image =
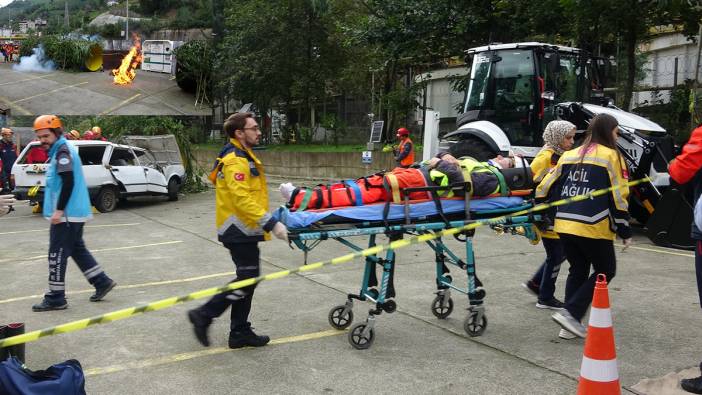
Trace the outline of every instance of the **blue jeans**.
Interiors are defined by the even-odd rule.
[[[561,265],[566,259],[564,250],[560,239],[541,238],[546,252],[546,258],[538,270],[534,274],[531,280],[533,284],[540,284],[539,291],[538,300],[545,302],[554,298],[555,288],[555,283],[559,273]]]
[[[74,260],[88,281],[97,289],[102,288],[110,283],[110,279],[104,272],[85,245],[83,238],[84,223],[66,222],[50,226],[49,265],[49,291],[44,297],[54,303],[65,303],[65,278],[68,256]]]

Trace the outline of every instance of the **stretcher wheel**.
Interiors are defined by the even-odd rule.
[[[474,337],[481,336],[484,332],[487,326],[487,319],[484,313],[481,316],[479,321],[478,318],[478,312],[471,312],[464,322],[464,329],[470,337]]]
[[[363,333],[366,327],[366,322],[354,325],[350,331],[348,337],[349,343],[355,348],[360,350],[364,349],[368,349],[372,344],[374,340],[374,329],[371,328],[367,337],[363,335]]]
[[[344,330],[350,326],[353,320],[353,311],[349,309],[344,315],[344,311],[348,308],[344,305],[338,305],[331,309],[328,315],[328,320],[331,326],[336,329],[340,330]]]
[[[448,303],[444,306],[442,308],[442,304],[443,296],[438,296],[433,300],[431,308],[432,312],[437,318],[442,319],[449,317],[453,310],[454,304],[453,300],[449,296]]]
[[[387,313],[392,313],[397,310],[397,305],[395,301],[391,300],[387,300],[382,306],[383,310]]]

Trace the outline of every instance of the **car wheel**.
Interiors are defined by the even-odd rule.
[[[100,191],[97,196],[95,206],[99,212],[105,213],[113,211],[116,207],[119,199],[119,193],[117,189],[111,186],[104,186]]]
[[[176,178],[171,178],[168,183],[167,189],[168,191],[168,195],[169,201],[177,201],[178,199],[178,193],[180,188],[180,184]]]

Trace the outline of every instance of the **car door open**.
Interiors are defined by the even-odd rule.
[[[140,165],[143,167],[146,176],[147,184],[147,190],[154,193],[163,194],[168,193],[166,179],[154,157],[147,150],[134,150]]]
[[[110,157],[108,168],[110,169],[112,174],[124,187],[127,193],[132,194],[147,193],[147,181],[145,173],[142,167],[137,165],[137,161],[135,156],[130,149],[115,146]]]

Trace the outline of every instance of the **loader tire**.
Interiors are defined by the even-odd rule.
[[[486,161],[495,157],[498,155],[489,145],[477,137],[473,136],[465,136],[463,139],[450,146],[449,153],[453,156],[457,158],[468,156],[480,161]]]

